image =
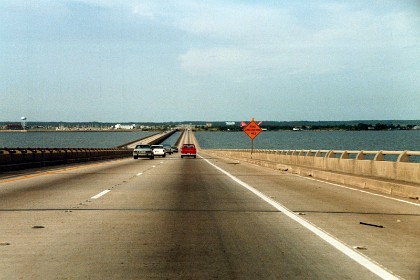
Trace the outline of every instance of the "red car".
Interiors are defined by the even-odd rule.
[[[183,144],[181,150],[181,158],[183,158],[185,156],[190,156],[196,158],[196,148],[194,144]]]

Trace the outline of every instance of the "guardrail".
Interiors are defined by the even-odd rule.
[[[420,197],[420,162],[412,162],[411,158],[420,156],[420,151],[354,151],[332,150],[254,150],[251,155],[251,150],[217,149],[208,149],[203,152],[218,156],[254,162],[260,165],[270,167],[281,170],[314,177],[327,180],[380,191],[408,197]]]
[[[175,133],[177,131],[168,131],[170,132],[159,133],[139,139],[123,145],[113,148],[0,148],[0,171],[7,171],[46,166],[51,165],[88,161],[111,159],[126,157],[132,157],[133,149],[127,146],[140,141],[145,141],[150,144],[155,144],[160,143]]]
[[[7,171],[28,168],[59,164],[97,160],[112,159],[131,156],[132,154],[132,150],[113,148],[4,148],[0,149],[0,171]]]
[[[182,148],[180,147],[181,143],[181,142],[186,132],[185,128],[181,133],[174,145],[175,146],[177,146],[178,148]]]
[[[179,130],[174,130],[170,131],[166,131],[161,133],[157,133],[140,139],[132,141],[128,143],[121,145],[117,146],[117,148],[121,148],[134,149],[135,145],[140,144],[147,144],[145,143],[152,145],[160,144],[161,143],[168,138],[178,131]]]
[[[335,150],[254,150],[254,152],[261,153],[276,153],[282,155],[312,156],[319,157],[334,158],[347,159],[364,160],[385,161],[410,162],[411,157],[420,157],[420,151],[369,151]],[[417,162],[416,160],[411,162]]]

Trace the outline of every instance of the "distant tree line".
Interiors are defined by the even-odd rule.
[[[265,124],[264,123],[260,126],[268,131],[292,130],[296,128],[303,130],[344,130],[348,131],[381,130],[409,130],[413,129],[417,125],[407,125],[378,123],[374,124],[361,123],[355,124],[349,124],[341,123],[343,124],[325,125],[300,125],[296,126],[292,125],[287,125]],[[208,128],[204,127],[203,130],[208,130],[231,131],[242,131],[243,128],[238,125],[213,124],[213,126]]]
[[[343,130],[352,131],[375,130],[404,130],[419,129],[420,120],[370,120],[358,121],[353,121],[263,121],[261,127],[266,130],[270,131],[293,130]],[[234,131],[242,131],[241,122],[228,122],[216,121],[212,122],[200,121],[166,122],[121,122],[121,124],[137,124],[139,127],[144,126],[149,127],[155,130],[157,129],[164,130],[172,129],[179,126],[186,125],[192,126],[199,130]],[[74,127],[105,128],[114,126],[117,123],[101,122],[29,122],[25,125],[27,129],[40,129],[53,130],[61,126],[70,128]],[[13,130],[19,130],[23,129],[21,124],[14,122],[0,122],[0,129]]]

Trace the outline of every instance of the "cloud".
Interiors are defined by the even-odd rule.
[[[93,96],[121,96],[120,100],[132,100],[140,91],[142,96],[190,96],[195,104],[204,104],[197,107],[197,113],[206,112],[210,116],[222,108],[223,112],[253,109],[255,97],[266,104],[276,104],[273,117],[286,99],[290,103],[282,109],[286,111],[293,107],[301,113],[301,103],[315,107],[352,109],[350,114],[357,114],[362,104],[371,99],[407,100],[406,108],[407,116],[417,116],[420,68],[416,62],[420,60],[419,11],[409,2],[415,0],[393,1],[365,1],[361,0],[335,1],[325,0],[303,1],[226,1],[170,0],[166,1],[144,0],[47,0],[39,1],[9,0],[0,2],[0,33],[3,39],[0,49],[0,61],[5,61],[0,87],[12,89],[7,94],[42,92],[45,96],[53,94],[60,95],[88,92]],[[249,103],[234,102],[239,97]],[[263,107],[260,114],[265,114],[268,107]],[[215,93],[220,97],[213,105]],[[378,105],[378,112],[383,115],[383,109]]]
[[[194,75],[199,75],[208,73],[212,71],[216,71],[214,75],[223,74],[227,71],[237,71],[248,66],[251,58],[251,53],[241,49],[225,48],[213,48],[211,49],[192,49],[181,55],[180,58],[182,68]]]
[[[155,19],[155,15],[150,6],[147,5],[143,3],[144,4],[136,4],[133,8],[133,14],[138,15],[138,16],[150,19]]]
[[[382,68],[385,60],[392,60],[385,55],[399,52],[406,46],[419,44],[415,33],[419,22],[412,12],[385,9],[378,11],[361,3],[351,4],[325,4],[313,5],[314,11],[306,11],[306,15],[299,14],[294,10],[285,6],[268,7],[255,4],[222,4],[218,2],[202,3],[188,2],[181,17],[172,16],[173,25],[202,41],[204,46],[191,48],[180,55],[181,68],[190,73],[213,76],[222,71],[232,74],[235,68],[235,75],[249,75],[249,69],[266,69],[292,75],[303,74],[320,75],[362,70],[366,65],[370,67],[378,63]],[[412,56],[414,53],[398,53],[402,56]],[[307,15],[306,22],[301,19]]]
[[[185,13],[182,18],[178,18],[173,22],[178,28],[197,35],[207,36],[211,38],[221,39],[238,40],[241,42],[246,42],[267,41],[289,32],[293,32],[293,30],[288,30],[284,27],[292,27],[291,19],[287,12],[280,9],[272,9],[258,5],[236,4],[215,4],[213,2],[210,4],[197,3],[188,6],[189,13]]]

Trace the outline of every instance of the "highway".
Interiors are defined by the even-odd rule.
[[[199,154],[198,158],[181,159],[178,153],[162,158],[133,160],[126,159],[61,166],[48,169],[30,170],[0,174],[0,279],[382,279],[420,279],[420,209],[418,204],[396,198],[368,193],[246,163]],[[192,136],[187,134],[184,141],[192,141]]]

